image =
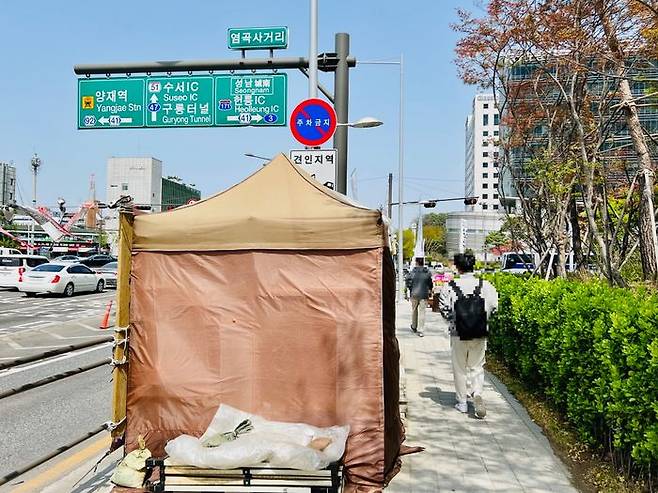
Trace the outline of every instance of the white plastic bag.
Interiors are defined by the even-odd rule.
[[[252,415],[222,403],[204,435],[198,439],[184,434],[166,443],[165,449],[172,463],[219,469],[230,469],[256,465],[267,461],[271,466],[306,470],[315,470],[324,468],[342,457],[349,432],[349,426],[336,426],[328,428],[320,428],[305,424],[269,421],[257,415]],[[245,419],[249,419],[253,425],[253,431],[240,435],[237,439],[213,448],[204,447],[202,443],[205,439],[216,434],[232,430]],[[307,445],[315,438],[329,438],[332,442],[322,451],[314,450]]]

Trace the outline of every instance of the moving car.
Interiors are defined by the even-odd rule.
[[[23,275],[18,285],[20,291],[25,292],[28,297],[34,296],[38,293],[57,293],[69,297],[78,292],[103,292],[105,285],[105,281],[102,276],[96,273],[86,266],[81,264],[57,263],[48,263],[39,266]]]
[[[80,260],[80,263],[94,269],[101,267],[111,262],[116,262],[117,260],[116,258],[110,255],[102,254],[97,254]]]
[[[48,259],[43,256],[19,254],[20,255],[13,254],[9,255],[0,256],[0,287],[17,288],[19,283],[26,272],[42,264],[48,263]]]
[[[109,288],[117,288],[117,278],[118,262],[111,262],[96,270],[103,278],[105,282],[105,286]]]

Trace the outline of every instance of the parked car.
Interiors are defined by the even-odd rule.
[[[0,249],[0,255],[4,256],[5,255],[21,255],[22,251],[12,248],[7,248],[3,247],[1,248]]]
[[[117,288],[117,278],[118,262],[111,262],[96,270],[103,278],[105,282],[105,286],[109,288]]]
[[[62,255],[51,260],[52,263],[79,263],[83,259],[82,258],[76,255]]]
[[[116,262],[117,260],[116,258],[110,255],[102,254],[97,254],[80,260],[80,263],[94,269],[101,267],[111,262]]]
[[[538,259],[538,255],[532,253],[518,252],[507,252],[502,254],[501,259],[501,271],[506,273],[517,274],[525,274],[534,271]]]
[[[96,273],[86,266],[81,264],[57,263],[48,263],[39,266],[23,275],[18,285],[20,291],[25,292],[28,297],[32,297],[39,293],[57,293],[69,297],[78,292],[103,292],[105,285],[105,281],[101,275]]]
[[[8,255],[0,256],[0,287],[17,288],[19,283],[25,273],[42,264],[48,263],[48,259],[42,256],[19,254]]]

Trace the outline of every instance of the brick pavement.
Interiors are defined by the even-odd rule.
[[[450,354],[450,343],[445,320],[437,313],[427,312],[425,338],[420,338],[410,332],[410,303],[402,302],[398,308],[397,331],[400,344],[402,373],[403,407],[406,411],[407,444],[427,447],[423,453],[403,457],[403,468],[386,489],[386,493],[490,492],[548,492],[567,493],[578,492],[571,484],[569,472],[554,454],[548,441],[520,404],[507,391],[504,385],[490,374],[486,374],[484,396],[488,414],[484,420],[475,419],[471,402],[467,416],[454,410],[455,399]]]

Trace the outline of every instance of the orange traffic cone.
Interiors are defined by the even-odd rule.
[[[110,301],[107,306],[104,316],[101,323],[99,327],[99,329],[106,329],[110,327],[109,322],[110,313],[112,306],[113,301]]]

